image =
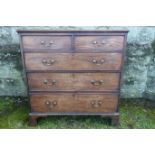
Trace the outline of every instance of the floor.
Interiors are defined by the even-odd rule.
[[[29,129],[33,128],[40,129],[116,129],[132,129],[136,128],[143,129],[155,128],[155,107],[151,106],[148,106],[148,105],[144,100],[142,104],[136,101],[138,100],[130,100],[132,101],[125,100],[121,101],[120,108],[120,124],[117,126],[111,126],[110,123],[110,119],[108,118],[103,118],[99,116],[53,116],[45,118],[42,118],[38,120],[38,125],[35,127],[30,127],[28,124],[28,116],[29,108],[27,102],[22,99],[18,98],[12,98],[6,97],[4,98],[0,98],[0,128],[15,129],[15,128],[20,129]]]

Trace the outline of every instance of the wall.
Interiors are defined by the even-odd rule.
[[[125,60],[123,75],[123,83],[121,87],[121,98],[146,98],[155,99],[155,27],[110,27],[106,26],[100,27],[102,26],[96,27],[69,27],[71,26],[65,27],[59,26],[57,27],[0,27],[0,96],[26,96],[26,87],[22,77],[24,76],[22,70],[21,56],[19,46],[19,40],[18,35],[16,32],[17,29],[127,29],[129,30],[127,42],[127,46]]]

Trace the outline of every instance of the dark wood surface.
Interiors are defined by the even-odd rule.
[[[20,30],[16,31],[20,34],[21,43],[20,44],[22,53],[23,63],[26,73],[30,106],[31,108],[30,118],[29,120],[31,125],[37,125],[37,118],[51,115],[97,115],[108,116],[112,118],[112,125],[117,125],[119,121],[119,113],[118,109],[121,79],[120,79],[123,63],[124,52],[126,45],[127,30],[62,30]]]
[[[32,49],[38,50],[42,50],[46,49],[53,50],[61,50],[59,49],[67,50],[71,49],[71,37],[69,36],[24,36],[22,37],[23,43],[23,49],[29,51],[34,50]]]
[[[100,52],[109,51],[122,51],[123,49],[124,36],[104,36],[106,35],[100,36],[88,36],[90,35],[84,36],[74,36],[74,38],[71,36],[39,36],[36,35],[32,36],[24,36],[22,37],[23,43],[23,47],[24,51],[32,51],[36,50],[40,51],[40,50],[44,51],[49,50],[50,52],[59,51],[66,51],[71,52],[71,48],[74,48],[76,51],[85,52],[87,49],[90,53],[91,51],[95,52],[102,51]]]
[[[100,70],[98,71],[105,70],[120,70],[121,67],[122,55],[121,53],[71,53],[73,54],[67,53],[25,53],[25,57],[26,69],[29,70],[47,70],[45,71],[52,70]],[[48,63],[42,63],[44,59]],[[51,61],[54,61],[52,64]]]
[[[30,91],[54,91],[93,91],[106,91],[118,90],[119,86],[119,82],[120,74],[118,73],[29,73],[28,76],[28,80]]]
[[[123,33],[128,33],[128,30],[123,30],[125,29],[121,30],[17,30],[17,32],[21,34],[22,33],[33,33],[31,34],[36,33],[64,33],[62,32],[67,33],[75,33],[79,32],[82,33],[80,32],[93,33],[121,33],[125,34]]]
[[[87,50],[92,51],[99,51],[99,50],[103,52],[108,50],[109,51],[121,51],[123,48],[124,36],[79,36],[75,37],[75,50],[83,51]]]
[[[30,99],[32,111],[39,112],[52,112],[50,111],[59,112],[115,112],[117,105],[118,100],[118,96],[115,94],[99,94],[91,93],[73,94],[67,93],[63,94],[59,93],[55,94],[53,93],[51,94],[47,93],[45,94],[35,94],[30,96]]]

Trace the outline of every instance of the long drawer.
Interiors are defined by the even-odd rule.
[[[29,90],[32,91],[111,91],[115,90],[114,91],[118,90],[119,86],[119,82],[120,74],[118,73],[30,73],[28,74],[28,78]]]
[[[75,70],[73,71],[80,70],[100,70],[98,71],[105,70],[119,70],[121,69],[122,55],[121,53],[60,53],[25,53],[25,57],[26,69],[29,70],[42,70],[40,71],[47,70],[45,71],[52,70]]]
[[[117,106],[118,102],[118,96],[115,94],[111,94],[91,93],[74,94],[66,93],[62,94],[60,93],[44,94],[40,94],[36,93],[38,94],[31,94],[30,96],[30,100],[32,112],[112,112],[116,111]]]

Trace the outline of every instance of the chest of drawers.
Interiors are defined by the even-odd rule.
[[[40,31],[36,30],[18,30],[20,37],[20,43],[23,61],[23,65],[25,69],[29,100],[31,111],[29,114],[30,125],[36,125],[38,118],[53,115],[98,115],[111,117],[113,126],[114,125],[118,124],[119,118],[119,113],[118,108],[121,78],[121,74],[123,63],[123,57],[126,44],[127,30],[115,31],[105,31],[101,30],[95,31],[85,30],[77,31],[56,31],[52,30],[50,31],[44,30]]]

